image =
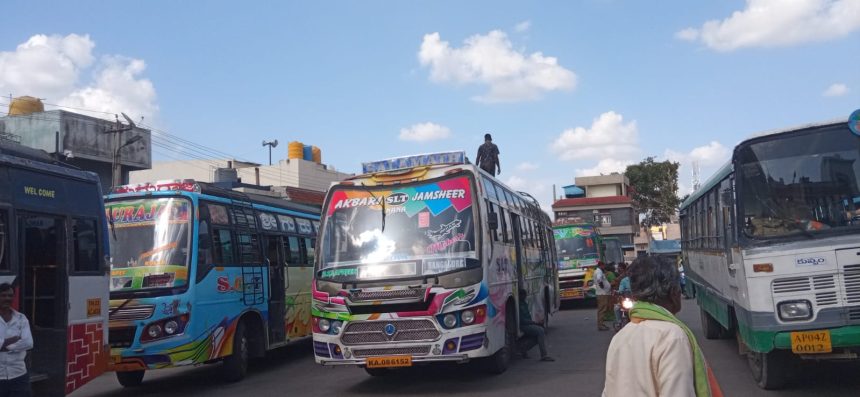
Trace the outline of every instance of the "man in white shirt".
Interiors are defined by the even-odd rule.
[[[0,287],[0,397],[31,397],[29,378],[25,361],[27,351],[33,347],[33,341],[28,320],[26,316],[16,311],[11,307],[14,300],[14,289],[9,283],[2,283]]]
[[[605,275],[605,265],[602,261],[598,261],[597,268],[594,272],[592,278],[597,300],[597,325],[599,331],[604,331],[610,329],[604,325],[604,319],[607,313],[610,309],[611,285]]]

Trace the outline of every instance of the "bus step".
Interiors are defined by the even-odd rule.
[[[30,383],[34,383],[44,381],[49,379],[49,376],[46,374],[33,373],[35,374],[30,374],[29,381],[30,379]]]

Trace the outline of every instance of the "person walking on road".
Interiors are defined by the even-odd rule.
[[[597,326],[599,331],[610,330],[604,323],[606,315],[610,310],[610,302],[612,287],[606,276],[606,264],[599,260],[592,278],[597,300]]]
[[[33,347],[33,341],[28,320],[26,316],[11,308],[14,300],[14,289],[9,283],[2,283],[0,289],[0,397],[31,397],[29,376],[25,362],[27,351]]]
[[[480,146],[476,158],[476,165],[493,176],[499,175],[501,171],[498,157],[500,153],[498,147],[492,141],[491,134],[487,133],[484,137],[486,142]]]
[[[527,291],[521,289],[519,292],[519,320],[520,328],[526,336],[520,346],[520,351],[523,358],[528,358],[527,352],[537,344],[539,347],[541,356],[540,361],[555,361],[555,359],[548,355],[546,341],[545,330],[542,325],[538,324],[533,321],[530,309],[527,300]]]
[[[618,332],[611,341],[607,354],[604,397],[628,396],[657,397],[661,396],[670,397],[690,396],[701,397],[722,397],[722,393],[691,330],[673,315],[681,309],[681,294],[677,269],[674,264],[656,257],[645,257],[635,260],[628,269],[633,298],[637,301],[630,312],[630,323]]]

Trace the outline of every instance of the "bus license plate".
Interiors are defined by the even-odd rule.
[[[562,290],[561,293],[561,297],[564,298],[579,297],[582,295],[580,290],[574,289],[570,289],[572,290]]]
[[[366,368],[379,368],[402,367],[408,367],[412,366],[412,356],[384,356],[382,357],[371,357],[367,358],[366,363]]]
[[[815,331],[791,332],[791,340],[792,352],[798,354],[827,353],[832,352],[832,347],[830,334],[829,330],[817,330]]]

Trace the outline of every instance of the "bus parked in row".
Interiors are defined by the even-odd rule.
[[[333,185],[326,197],[320,243],[313,284],[313,346],[317,363],[325,365],[362,365],[370,375],[385,374],[390,368],[437,362],[464,362],[482,358],[490,371],[498,373],[506,370],[519,334],[517,298],[527,298],[534,322],[546,324],[558,307],[557,278],[550,220],[532,197],[514,191],[467,161],[463,151],[406,157],[364,164],[363,174]],[[527,297],[518,296],[521,289],[526,291]]]
[[[239,192],[189,180],[179,180],[118,187],[107,197],[106,208],[111,231],[110,338],[113,369],[122,386],[140,385],[146,370],[223,361],[224,378],[229,381],[239,381],[246,373],[249,358],[262,356],[265,352],[311,334],[310,290],[319,218],[319,209],[267,196]]]
[[[592,276],[599,260],[608,263],[621,263],[624,259],[619,239],[611,237],[602,237],[593,224],[585,222],[579,217],[558,219],[553,225],[554,241],[558,257],[558,266],[561,301],[591,299],[595,299],[595,290],[593,285]]]
[[[13,307],[28,317],[34,346],[28,353],[28,372],[35,396],[65,396],[103,373],[107,367],[108,295],[107,234],[98,176],[59,163],[44,153],[0,138],[0,283],[10,283],[15,291]]]
[[[860,188],[860,137],[852,133],[845,121],[811,126],[759,135],[735,146],[731,160],[683,203],[680,209],[685,269],[688,278],[693,284],[700,308],[705,336],[710,339],[737,337],[742,351],[746,351],[750,368],[759,386],[766,389],[780,388],[791,377],[795,360],[855,360],[860,352]]]

